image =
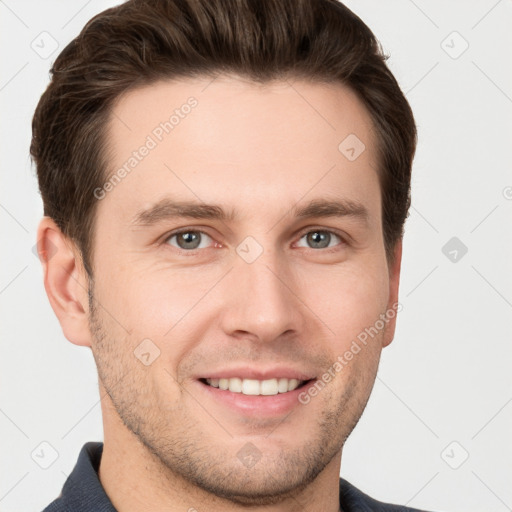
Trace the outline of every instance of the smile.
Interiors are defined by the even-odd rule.
[[[228,390],[234,393],[240,393],[246,395],[276,395],[279,393],[286,393],[294,390],[300,387],[307,382],[296,379],[280,378],[274,378],[265,380],[249,379],[243,379],[236,377],[231,378],[208,378],[203,380],[210,386],[224,390]]]

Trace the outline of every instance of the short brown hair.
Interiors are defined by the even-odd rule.
[[[77,37],[67,45],[55,61],[51,70],[51,81],[39,102],[32,121],[31,155],[36,164],[45,215],[52,217],[63,233],[78,245],[87,273],[92,277],[92,240],[97,200],[93,191],[104,182],[108,167],[106,129],[115,99],[129,90],[164,79],[208,77],[232,73],[263,83],[276,79],[299,78],[314,82],[341,83],[355,91],[370,113],[377,133],[378,172],[382,198],[383,235],[388,263],[392,262],[395,245],[401,239],[410,204],[410,177],[417,139],[416,127],[411,109],[396,80],[386,65],[387,56],[375,36],[360,18],[338,0],[186,0],[131,0],[92,17]]]

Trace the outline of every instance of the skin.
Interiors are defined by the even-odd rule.
[[[389,267],[385,257],[374,131],[369,114],[353,92],[343,86],[294,81],[258,85],[233,75],[216,78],[161,82],[128,93],[119,99],[108,127],[110,174],[120,167],[154,128],[192,95],[199,104],[98,204],[93,260],[94,283],[87,281],[78,250],[48,217],[41,220],[38,235],[46,291],[68,341],[91,348],[97,365],[104,427],[104,449],[99,472],[100,481],[118,511],[193,511],[338,511],[340,466],[343,444],[361,416],[373,386],[382,349],[393,340],[396,316],[306,405],[297,404],[288,416],[248,417],[211,398],[200,389],[196,376],[237,363],[265,367],[280,363],[322,375],[365,329],[398,301],[401,243],[397,243],[394,266]],[[135,214],[164,197],[217,204],[237,212],[234,220],[171,218],[147,227],[130,224]],[[345,198],[363,204],[369,212],[368,224],[352,217],[294,218],[292,208],[313,199]],[[179,249],[179,237],[168,238],[171,231],[182,227],[203,232],[200,246],[192,256]],[[337,148],[348,134],[355,134],[367,147],[355,161],[349,161]],[[248,235],[261,245],[263,253],[250,265],[235,250]],[[160,349],[159,357],[146,367],[133,352],[147,337]],[[236,453],[250,441],[262,456],[251,468],[244,466]],[[332,232],[328,248],[317,247],[305,236],[316,229]],[[57,249],[51,258],[44,257],[49,246]]]

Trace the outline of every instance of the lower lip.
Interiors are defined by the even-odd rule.
[[[199,380],[196,381],[204,393],[211,398],[226,406],[238,412],[246,415],[259,417],[264,416],[280,416],[289,412],[295,407],[300,406],[299,395],[307,390],[309,386],[314,384],[315,378],[296,389],[285,393],[279,393],[276,395],[247,395],[217,388],[204,383]]]

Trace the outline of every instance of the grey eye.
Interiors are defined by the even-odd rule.
[[[167,242],[171,245],[183,250],[193,250],[201,248],[205,248],[205,245],[201,246],[204,238],[209,239],[211,238],[205,233],[201,231],[188,230],[173,234],[168,237]],[[176,240],[176,245],[170,242],[174,239]]]
[[[324,230],[314,230],[307,233],[301,237],[301,240],[305,238],[307,243],[308,243],[308,247],[316,249],[322,249],[333,246],[329,244],[333,240],[333,236],[341,240],[339,236],[332,232]]]

